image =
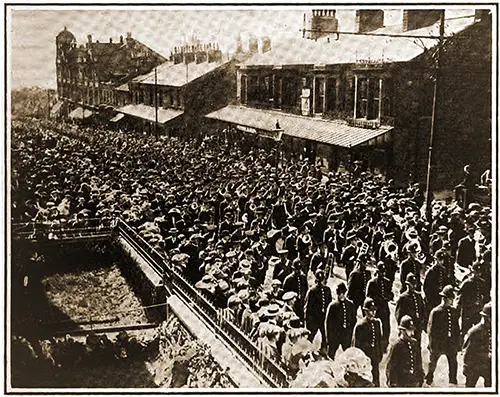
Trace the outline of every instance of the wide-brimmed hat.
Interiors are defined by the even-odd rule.
[[[218,284],[216,279],[212,275],[206,274],[208,275],[203,276],[203,278],[195,284],[195,288],[200,289],[208,289],[215,288]]]
[[[289,301],[297,297],[299,295],[296,292],[292,291],[288,291],[282,296],[282,300],[285,302]]]

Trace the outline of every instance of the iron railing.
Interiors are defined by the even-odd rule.
[[[222,314],[222,310],[216,308],[203,292],[198,290],[184,277],[180,271],[166,261],[164,257],[149,245],[139,234],[123,221],[119,220],[117,224],[117,232],[157,273],[163,277],[166,284],[170,284],[172,290],[184,303],[193,308],[199,317],[227,346],[231,348],[248,367],[267,384],[273,387],[288,387],[287,373],[280,365],[263,353],[256,343],[249,338],[239,326],[226,319]]]
[[[50,240],[59,241],[91,239],[106,238],[110,236],[112,231],[113,222],[103,222],[101,219],[93,218],[73,224],[58,224],[37,222],[17,223],[12,224],[11,231],[13,238],[31,241]]]

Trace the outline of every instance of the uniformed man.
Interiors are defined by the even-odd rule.
[[[481,317],[480,313],[485,301],[489,295],[489,291],[487,291],[484,281],[479,275],[481,268],[480,263],[476,261],[472,266],[470,275],[464,280],[459,289],[458,294],[458,306],[461,318],[461,326],[462,334],[465,335],[472,326],[480,321]]]
[[[475,387],[479,377],[483,377],[485,387],[491,387],[492,353],[491,346],[491,301],[485,305],[480,313],[481,317],[480,322],[471,328],[466,335],[463,346],[464,352],[464,359],[463,372],[466,378],[466,387]]]
[[[356,266],[350,275],[348,282],[348,292],[347,296],[354,304],[357,312],[359,307],[363,304],[365,298],[366,288],[371,277],[371,273],[366,267],[365,259],[367,261],[367,256],[365,255],[360,257]]]
[[[339,345],[341,345],[344,351],[351,346],[353,330],[356,323],[356,310],[353,303],[346,297],[347,288],[344,282],[342,282],[336,287],[337,299],[328,306],[325,323],[328,351],[328,356],[333,360],[338,349]]]
[[[415,286],[416,290],[421,290],[421,274],[422,264],[417,258],[417,246],[418,245],[414,244],[409,245],[407,250],[408,254],[407,258],[401,262],[400,267],[401,294],[407,289],[406,279],[409,273],[412,273],[415,277],[416,282]]]
[[[387,376],[387,383],[389,387],[421,387],[424,377],[420,345],[417,340],[413,337],[415,330],[415,324],[410,316],[404,315],[399,323],[399,336],[397,340],[391,348],[389,353],[386,372]]]
[[[421,293],[416,291],[416,278],[413,273],[409,273],[406,279],[407,288],[405,292],[401,294],[396,304],[395,315],[397,321],[399,324],[404,316],[410,316],[414,321],[415,328],[414,335],[415,338],[420,344],[421,340],[422,331],[426,330],[427,324],[427,312],[425,302]]]
[[[310,341],[313,341],[319,329],[322,338],[321,345],[322,348],[326,348],[325,320],[327,308],[332,300],[332,296],[330,288],[324,285],[325,283],[325,276],[323,270],[317,270],[315,274],[315,285],[308,290],[305,300],[305,311],[304,311],[306,327],[311,333],[309,336]]]
[[[288,275],[285,279],[283,283],[283,290],[285,293],[291,291],[296,292],[298,296],[296,302],[295,311],[301,320],[304,320],[303,314],[304,316],[305,297],[308,290],[308,285],[307,278],[301,268],[300,260],[297,257],[292,264],[292,273]]]
[[[358,321],[354,329],[353,335],[352,346],[361,349],[370,359],[372,367],[373,384],[378,387],[380,386],[379,365],[383,355],[383,345],[382,324],[380,320],[375,317],[376,309],[375,302],[370,298],[366,298],[363,305],[364,317]]]
[[[427,307],[429,311],[431,310],[439,304],[441,300],[441,296],[440,293],[444,287],[450,283],[446,276],[447,276],[446,271],[444,267],[444,254],[438,252],[435,256],[434,264],[429,269],[426,274],[424,281],[423,289],[424,291]]]
[[[434,308],[430,314],[428,328],[430,359],[428,371],[425,379],[427,384],[431,385],[433,382],[434,373],[438,361],[441,355],[446,355],[448,360],[449,370],[449,384],[457,384],[457,354],[460,348],[460,340],[461,338],[459,324],[459,317],[458,310],[452,306],[455,296],[452,285],[446,285],[440,293],[442,300],[441,304]]]
[[[377,270],[374,277],[367,283],[366,296],[373,299],[377,308],[375,316],[381,320],[383,329],[383,339],[384,343],[383,350],[386,351],[388,345],[390,332],[390,318],[389,303],[393,298],[393,294],[391,288],[391,281],[385,277],[385,265],[381,260],[377,265]]]

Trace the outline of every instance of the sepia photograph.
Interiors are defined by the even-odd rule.
[[[494,3],[354,3],[215,4],[5,3],[4,214],[4,394],[284,393],[415,394],[498,394],[497,321],[497,146],[498,4]]]

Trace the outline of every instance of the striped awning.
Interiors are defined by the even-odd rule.
[[[230,105],[209,114],[205,117],[209,118],[251,128],[258,130],[271,132],[275,131],[278,125],[283,134],[286,135],[316,142],[348,148],[357,146],[374,139],[391,131],[395,127],[382,125],[376,128],[366,128],[353,126],[342,120],[328,120],[289,114],[278,111],[257,109],[238,106]]]
[[[84,119],[89,117],[93,115],[93,112],[89,110],[85,109],[82,108],[82,107],[78,107],[69,113],[68,117],[74,119]]]
[[[110,122],[117,122],[122,119],[122,118],[126,116],[122,113],[118,113],[118,114],[114,116],[114,117],[110,119]]]

